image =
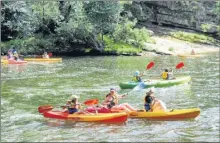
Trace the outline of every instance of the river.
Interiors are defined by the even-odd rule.
[[[126,56],[100,56],[72,57],[74,58],[63,57],[63,62],[59,63],[29,63],[25,65],[1,65],[1,142],[8,142],[75,142],[82,141],[86,142],[90,141],[101,142],[135,142],[139,141],[146,142],[185,142],[214,141],[219,142],[219,67],[219,53],[212,53],[203,57],[193,58],[184,58],[169,56],[156,56],[148,57],[136,56],[132,57]],[[124,124],[81,123],[74,122],[68,123],[61,121],[44,119],[38,112],[38,106],[43,105],[50,104],[54,106],[64,104],[71,94],[75,94],[79,95],[82,102],[87,99],[96,98],[101,102],[111,87],[116,88],[118,93],[125,93],[132,90],[121,90],[119,86],[119,82],[131,80],[133,73],[137,70],[144,71],[146,75],[144,78],[158,77],[165,68],[174,68],[180,62],[184,62],[185,66],[181,69],[175,71],[175,75],[189,75],[193,78],[190,83],[178,85],[166,88],[155,88],[157,97],[166,103],[167,108],[172,109],[176,109],[198,107],[201,109],[201,113],[196,119],[181,121],[150,121],[143,119],[128,119]],[[126,102],[136,108],[142,109],[143,105],[145,92],[150,89],[144,89],[142,90],[133,92],[126,97],[120,100],[120,103]],[[156,65],[151,69],[146,71],[146,66],[150,61],[154,61]]]

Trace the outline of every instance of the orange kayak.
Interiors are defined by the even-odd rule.
[[[12,60],[1,60],[1,63],[6,64],[22,64],[27,63],[27,61],[19,60],[20,61]]]
[[[74,114],[70,114],[66,111],[67,112],[57,111],[52,111],[51,108],[50,109],[42,113],[45,118],[49,118],[65,120],[71,120],[81,122],[109,122],[107,123],[125,122],[127,120],[128,116],[125,112],[117,113],[92,113],[80,114],[76,113]]]

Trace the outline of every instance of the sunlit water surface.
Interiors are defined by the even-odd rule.
[[[1,141],[7,141],[11,142],[18,141],[55,142],[100,141],[134,142],[138,141],[151,142],[155,141],[168,142],[172,142],[185,141],[189,142],[202,141],[219,141],[219,56],[217,52],[216,54],[210,54],[201,58],[183,58],[167,56],[149,57],[106,56],[94,57],[87,57],[63,58],[63,63],[29,63],[25,65],[1,65]],[[195,120],[177,121],[150,121],[142,119],[128,119],[127,123],[117,124],[87,123],[68,122],[53,120],[46,120],[37,111],[38,106],[43,105],[50,104],[54,106],[65,104],[66,99],[73,93],[79,95],[82,102],[87,99],[96,98],[101,102],[108,92],[110,87],[116,88],[119,93],[125,93],[132,90],[121,90],[119,86],[119,82],[131,80],[133,74],[136,70],[145,71],[146,77],[147,78],[158,77],[164,68],[174,68],[181,60],[185,65],[183,68],[175,71],[175,75],[189,75],[193,78],[189,84],[185,84],[174,86],[167,88],[156,88],[156,96],[160,99],[164,101],[169,109],[176,109],[196,107],[201,108],[201,114]],[[120,100],[121,103],[126,102],[135,107],[141,109],[143,108],[143,100],[145,93],[149,89],[144,89],[139,91],[131,92],[127,97]],[[155,66],[146,72],[145,67],[150,61],[155,61]]]

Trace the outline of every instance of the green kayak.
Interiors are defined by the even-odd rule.
[[[180,77],[176,77],[176,79],[166,80],[160,79],[156,79],[148,80],[150,79],[144,80],[144,84],[146,85],[145,88],[154,87],[152,86],[157,87],[165,87],[181,84],[189,82],[191,79],[191,77],[189,76],[178,76]],[[142,82],[138,82],[131,81],[127,82],[123,82],[119,84],[120,88],[123,89],[131,89],[135,87],[141,83]]]

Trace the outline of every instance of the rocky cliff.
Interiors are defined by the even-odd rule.
[[[142,23],[152,23],[162,25],[166,25],[184,28],[194,30],[201,32],[204,32],[208,34],[217,34],[219,30],[218,25],[220,28],[220,2],[214,1],[135,1],[137,2],[133,2],[130,6],[126,5],[125,10],[131,13],[133,17],[133,18],[137,18],[138,21]]]

